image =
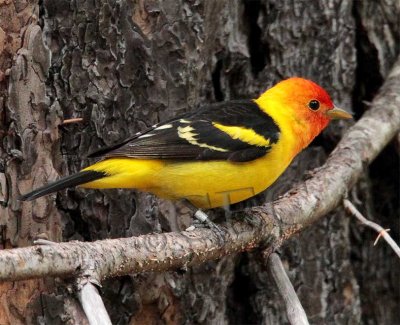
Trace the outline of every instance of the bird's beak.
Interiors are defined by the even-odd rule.
[[[327,111],[326,114],[326,115],[332,119],[350,119],[354,117],[349,113],[344,110],[339,108],[335,106],[333,109]]]

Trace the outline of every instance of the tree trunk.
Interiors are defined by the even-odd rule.
[[[90,163],[85,155],[101,146],[113,144],[151,125],[209,102],[254,97],[281,79],[295,75],[312,79],[327,88],[338,106],[353,110],[360,117],[382,83],[400,51],[400,4],[395,1],[276,1],[272,0],[214,1],[153,0],[87,1],[18,1],[0,3],[0,201],[0,222],[3,248],[27,246],[37,237],[57,241],[83,240],[125,237],[154,232],[182,230],[190,223],[190,216],[177,205],[140,192],[121,190],[100,191],[72,189],[31,202],[19,202],[17,196],[63,175],[72,174]],[[280,253],[311,324],[395,324],[398,320],[399,290],[399,260],[383,242],[374,248],[371,244],[376,234],[360,226],[340,208],[286,244]],[[177,272],[143,274],[111,279],[103,283],[102,294],[113,323],[118,324],[226,324],[286,324],[287,320],[284,308],[270,278],[259,262],[258,251],[253,251]],[[86,321],[78,302],[69,289],[70,285],[53,278],[0,284],[0,323],[82,324]],[[399,241],[399,143],[392,143],[376,160],[350,195],[367,217],[392,230],[392,236]],[[349,124],[341,123],[329,128],[306,149],[272,188],[236,208],[259,204],[277,197],[307,175],[306,171],[321,165]],[[63,124],[64,119],[82,118],[81,123]]]

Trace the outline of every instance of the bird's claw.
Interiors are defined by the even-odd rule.
[[[222,242],[224,233],[223,229],[210,220],[207,214],[193,205],[189,200],[185,199],[184,198],[183,202],[194,214],[195,219],[192,225],[185,230],[190,231],[191,231],[195,228],[204,228],[204,227],[208,228],[212,230],[217,234],[218,237]]]
[[[254,228],[257,228],[261,226],[261,222],[259,218],[253,218],[247,215],[245,215],[243,219],[244,219],[245,222]]]
[[[224,231],[223,229],[209,219],[208,215],[201,210],[199,208],[195,213],[194,215],[195,219],[193,223],[194,228],[208,228],[212,230],[218,235],[219,239],[223,240]]]

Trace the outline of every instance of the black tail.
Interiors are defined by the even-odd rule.
[[[32,191],[21,196],[18,200],[26,201],[30,201],[40,197],[66,188],[75,186],[90,182],[104,177],[108,176],[106,173],[97,171],[92,171],[83,171],[66,177],[54,182]]]

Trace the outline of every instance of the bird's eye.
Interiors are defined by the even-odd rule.
[[[317,100],[311,100],[308,105],[310,109],[315,111],[319,109],[320,107],[320,102]]]

